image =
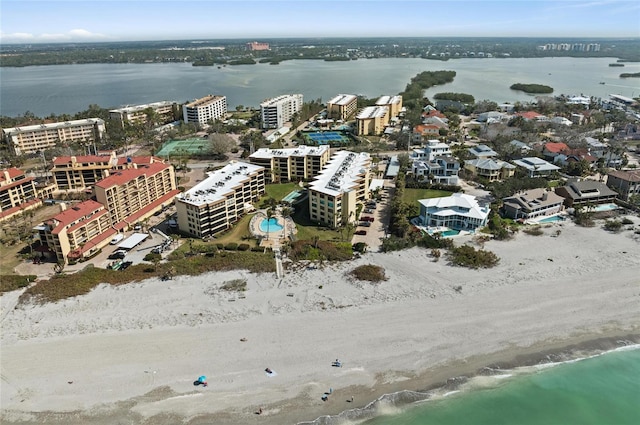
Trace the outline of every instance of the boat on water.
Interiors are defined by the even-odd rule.
[[[601,82],[598,84],[604,85],[605,83],[606,82]]]

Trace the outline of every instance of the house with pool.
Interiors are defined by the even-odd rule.
[[[564,203],[566,207],[584,206],[589,205],[594,206],[595,211],[603,211],[617,208],[614,202],[618,194],[607,186],[605,183],[591,180],[572,180],[566,185],[555,189],[556,193],[565,199]],[[601,209],[596,206],[603,206]]]
[[[538,188],[515,194],[515,195],[503,199],[503,216],[517,220],[530,220],[553,216],[563,211],[564,198],[549,190]]]
[[[221,169],[208,173],[208,177],[187,191],[178,195],[175,199],[178,227],[181,231],[199,238],[209,237],[228,229],[244,215],[253,210],[253,205],[265,192],[265,168],[254,164],[232,161]]]
[[[419,200],[420,214],[417,222],[431,231],[445,231],[449,230],[475,232],[475,230],[486,225],[490,211],[489,205],[480,205],[474,196],[461,193],[455,193],[450,196]]]

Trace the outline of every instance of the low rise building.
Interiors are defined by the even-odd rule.
[[[640,171],[636,170],[630,171],[619,171],[610,171],[607,176],[607,180],[606,185],[611,189],[618,193],[620,200],[629,201],[632,196],[638,197],[640,194]]]
[[[389,119],[394,118],[398,116],[402,110],[402,96],[398,95],[391,96],[385,95],[377,99],[376,106],[386,106],[389,111]]]
[[[486,145],[480,144],[481,145],[474,146],[468,149],[468,152],[476,158],[492,158],[498,156],[498,153]]]
[[[610,189],[604,183],[591,180],[577,180],[570,182],[564,186],[555,188],[556,193],[565,199],[564,203],[566,207],[573,207],[590,205],[594,206],[600,204],[613,203],[617,197],[617,193]]]
[[[476,176],[482,178],[486,179],[490,182],[503,180],[513,176],[515,173],[515,166],[505,161],[488,158],[466,160],[465,163],[464,168]]]
[[[27,176],[22,170],[13,167],[0,171],[0,221],[7,220],[16,215],[42,205],[42,201],[38,198],[38,194],[35,182],[35,178]]]
[[[526,191],[503,199],[503,209],[505,217],[511,218],[516,220],[520,219],[525,220],[543,216],[549,216],[561,212],[563,209],[564,198],[558,195],[552,191],[538,188]]]
[[[461,193],[455,193],[447,197],[443,197],[419,200],[418,202],[420,207],[419,220],[423,226],[435,228],[447,228],[456,230],[473,231],[486,225],[490,211],[489,205],[481,206],[474,196]]]
[[[548,176],[557,171],[561,168],[552,164],[540,158],[536,157],[526,157],[521,159],[513,161],[516,165],[526,169],[529,177],[541,177]]]
[[[283,127],[285,123],[291,121],[295,113],[299,112],[302,108],[303,102],[303,94],[288,94],[266,100],[260,104],[261,118],[261,125],[263,129],[278,128]]]
[[[356,112],[357,108],[357,96],[348,94],[339,94],[327,102],[327,119],[346,120]]]
[[[206,125],[209,121],[214,120],[222,119],[226,117],[227,109],[227,101],[226,96],[223,96],[211,94],[183,105],[183,119],[185,123],[195,123],[201,125]]]
[[[357,134],[361,136],[372,135],[379,135],[383,133],[386,125],[388,125],[390,117],[389,114],[389,108],[386,106],[371,106],[365,108],[357,114],[356,118],[357,130]]]
[[[63,143],[83,143],[92,144],[103,140],[105,133],[105,125],[104,120],[97,118],[88,118],[90,119],[76,120],[63,122],[6,128],[2,130],[4,140],[15,155],[30,154],[53,148]]]
[[[175,121],[179,106],[177,102],[169,101],[162,101],[152,103],[125,107],[111,110],[109,112],[110,119],[119,123],[123,128],[126,123],[132,124],[139,123],[147,123],[149,120],[149,114],[150,112],[156,115],[156,124],[166,124]]]
[[[256,202],[265,192],[265,168],[257,165],[233,161],[218,171],[208,173],[207,178],[176,198],[176,207],[178,219],[178,226],[181,231],[200,238],[213,236],[228,229],[244,215],[253,208],[252,203]]]
[[[315,147],[300,145],[294,148],[271,149],[267,148],[261,148],[249,156],[250,163],[266,168],[265,179],[267,183],[275,182],[294,181],[305,181],[313,178],[319,175],[322,170],[330,159],[330,145],[322,145]]]
[[[347,222],[355,222],[358,204],[370,199],[371,159],[368,153],[356,153],[345,151],[335,153],[322,171],[309,186],[309,208],[311,221],[334,228],[340,227]]]
[[[119,229],[125,228],[149,217],[154,213],[173,203],[174,198],[180,191],[176,189],[176,181],[174,169],[172,165],[159,162],[155,162],[145,165],[131,164],[130,168],[115,171],[94,185],[95,198],[108,209],[112,222]]]

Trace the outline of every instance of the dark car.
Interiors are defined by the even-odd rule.
[[[373,222],[374,220],[374,218],[369,216],[366,216],[361,218],[362,221]]]
[[[367,233],[367,231],[365,230],[357,230],[355,233],[355,235],[366,235]]]
[[[133,264],[132,261],[126,261],[122,263],[119,269],[120,270],[124,270],[126,269]]]
[[[124,259],[127,253],[127,251],[123,250],[116,250],[118,251],[114,251],[111,255],[109,255],[108,259]]]
[[[363,227],[370,227],[371,225],[371,223],[367,221],[362,221],[364,222],[360,222],[359,225]]]

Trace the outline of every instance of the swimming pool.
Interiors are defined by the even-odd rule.
[[[596,205],[594,209],[593,210],[594,212],[598,212],[609,211],[614,210],[619,208],[619,206],[614,203],[610,203],[606,204],[602,204]]]
[[[556,216],[547,217],[537,221],[539,223],[551,223],[555,222],[564,221],[564,217],[558,215],[554,215]]]
[[[262,219],[262,220],[259,225],[260,230],[264,232],[270,232],[279,231],[283,230],[283,226],[279,224],[276,218],[272,218],[268,219]]]

